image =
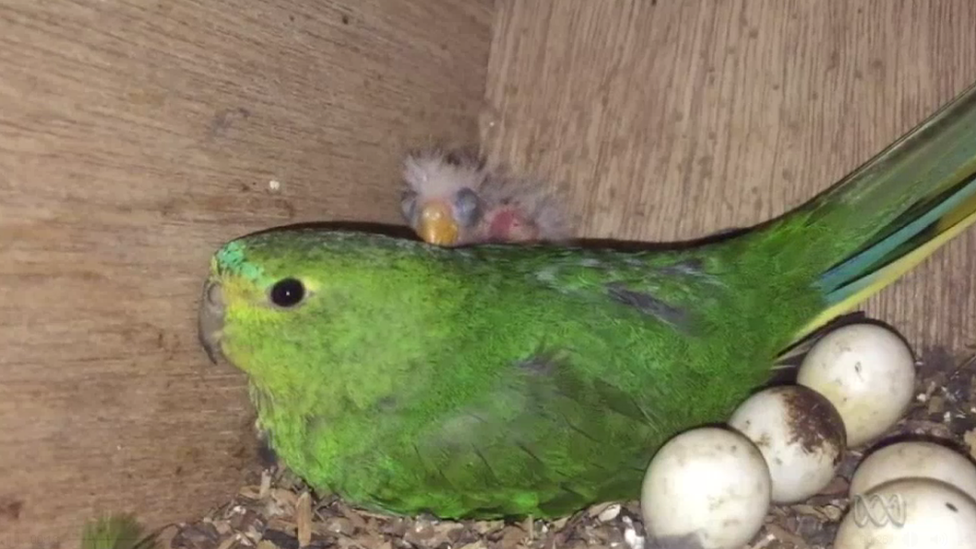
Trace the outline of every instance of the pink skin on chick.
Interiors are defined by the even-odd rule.
[[[538,227],[526,219],[524,215],[516,208],[506,207],[495,213],[489,214],[490,219],[487,229],[487,239],[494,242],[527,242],[537,240],[539,235]]]

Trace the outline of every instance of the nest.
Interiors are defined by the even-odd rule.
[[[515,524],[498,521],[443,521],[430,517],[403,518],[375,514],[352,508],[336,498],[316,499],[306,484],[278,464],[269,466],[229,502],[214,509],[202,518],[167,528],[161,534],[162,547],[176,549],[513,549],[591,548],[645,549],[645,538],[638,501],[603,503],[556,521],[527,521]],[[888,442],[895,438],[937,438],[976,458],[976,356],[960,364],[936,355],[918,368],[917,398],[903,420],[880,442]],[[830,549],[840,520],[848,508],[848,482],[864,451],[849,451],[834,480],[820,494],[801,504],[774,506],[749,549]]]

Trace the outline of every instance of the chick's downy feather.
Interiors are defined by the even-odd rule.
[[[488,169],[483,160],[472,152],[463,150],[445,150],[433,148],[410,153],[404,160],[403,179],[407,187],[401,202],[401,214],[422,239],[434,244],[456,246],[489,242],[509,242],[564,241],[571,237],[571,232],[567,217],[553,192],[541,182],[515,176],[501,168]]]

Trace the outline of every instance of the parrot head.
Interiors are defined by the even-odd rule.
[[[483,183],[486,173],[483,160],[472,151],[464,150],[448,151],[434,148],[417,151],[407,156],[404,161],[402,176],[407,188],[402,195],[400,205],[401,214],[417,234],[427,243],[447,247],[462,245],[470,241],[484,215],[485,206],[477,190]]]
[[[341,393],[316,396],[324,401],[333,400],[337,406],[344,401],[374,398],[366,393],[393,389],[410,375],[403,366],[415,356],[420,361],[427,345],[453,336],[444,315],[458,314],[458,306],[440,296],[464,293],[459,276],[444,268],[447,248],[375,234],[314,229],[290,229],[284,228],[247,235],[226,243],[211,258],[211,269],[204,285],[198,317],[200,342],[213,362],[220,356],[249,375],[253,382],[280,394],[302,393],[310,380],[321,378],[322,364],[329,364],[330,379],[320,381],[323,390]],[[376,380],[370,387],[356,381],[365,377]]]

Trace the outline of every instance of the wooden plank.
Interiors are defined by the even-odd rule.
[[[223,240],[271,225],[320,219],[398,220],[398,164],[404,149],[435,137],[467,143],[477,139],[477,116],[483,94],[493,12],[492,0],[393,0],[290,2],[283,0],[169,0],[165,2],[79,0],[7,1],[0,4],[0,384],[0,529],[5,547],[73,547],[82,520],[97,512],[134,511],[154,526],[195,516],[234,493],[255,461],[251,412],[240,372],[208,364],[195,338],[195,309],[209,255]]]
[[[500,0],[489,65],[487,107],[482,116],[483,146],[491,159],[540,176],[564,188],[582,235],[649,240],[675,240],[705,235],[721,229],[760,222],[801,204],[861,164],[976,80],[976,4],[966,0],[909,1],[859,0],[840,2],[797,0],[664,1],[620,0]],[[976,245],[976,231],[971,230],[867,304],[867,311],[896,325],[918,348],[961,353],[976,337]]]

